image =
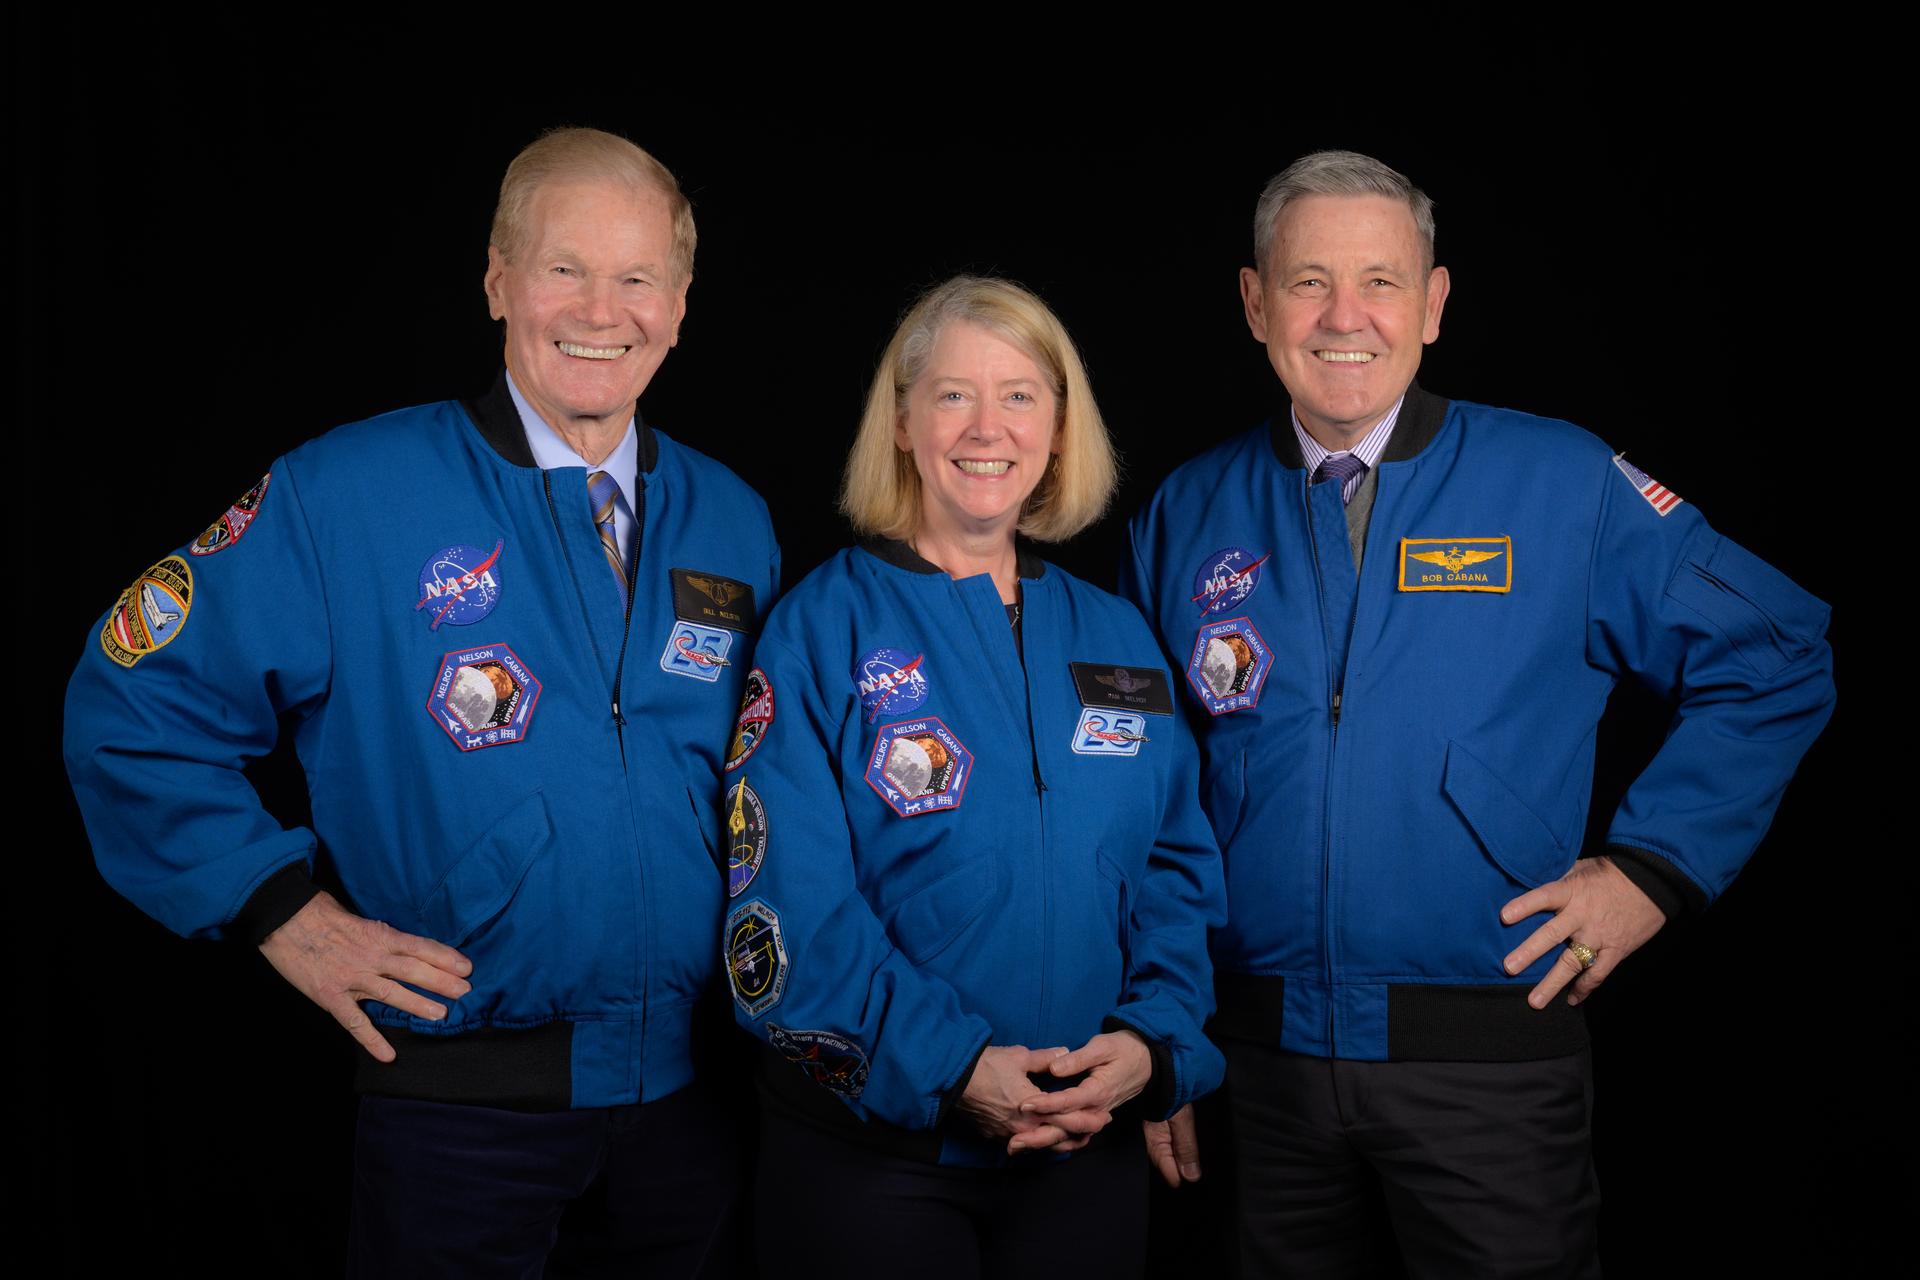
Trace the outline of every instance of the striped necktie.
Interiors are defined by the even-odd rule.
[[[1330,456],[1323,460],[1312,477],[1312,483],[1317,484],[1330,479],[1336,479],[1341,483],[1343,504],[1350,501],[1353,487],[1352,481],[1369,470],[1366,463],[1350,452]]]
[[[595,522],[604,554],[620,586],[624,599],[628,591],[627,572],[617,541],[614,512],[621,491],[611,474],[605,471],[595,471],[588,476],[588,489]]]

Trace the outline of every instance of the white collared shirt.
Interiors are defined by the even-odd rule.
[[[509,373],[506,380],[537,465],[544,470],[572,467],[608,472],[618,487],[614,516],[616,537],[623,561],[631,561],[634,524],[631,490],[637,475],[638,445],[635,424],[630,418],[625,434],[612,453],[597,466],[591,466],[537,413],[523,396]]]
[[[1351,450],[1329,451],[1306,432],[1293,408],[1289,409],[1291,424],[1299,442],[1309,478],[1313,476],[1326,459],[1341,453],[1350,453],[1364,463],[1369,472],[1376,465],[1391,436],[1404,400],[1404,392],[1377,425]],[[1346,481],[1342,493],[1343,502],[1350,502],[1359,485],[1364,482],[1367,471],[1362,471]]]

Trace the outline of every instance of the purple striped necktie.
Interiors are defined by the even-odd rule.
[[[1350,452],[1327,456],[1315,471],[1311,483],[1317,484],[1330,479],[1336,479],[1341,483],[1343,504],[1350,499],[1349,482],[1368,471],[1367,464]]]
[[[614,513],[619,494],[619,486],[609,472],[595,471],[588,476],[588,489],[595,522],[604,554],[619,584],[624,599],[628,591],[628,584],[626,570],[617,541]]]

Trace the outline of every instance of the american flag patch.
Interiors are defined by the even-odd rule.
[[[1626,460],[1623,454],[1613,456],[1613,463],[1662,518],[1683,502],[1680,497]]]

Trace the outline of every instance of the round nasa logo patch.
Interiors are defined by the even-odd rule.
[[[742,696],[742,705],[730,743],[724,770],[729,772],[738,767],[755,751],[770,727],[774,716],[774,697],[771,683],[763,671],[756,667],[748,673]]]
[[[1223,612],[1237,607],[1251,595],[1259,584],[1261,568],[1268,556],[1256,557],[1239,547],[1229,547],[1217,552],[1201,565],[1194,578],[1192,602],[1199,608],[1201,616]]]
[[[184,628],[191,608],[194,587],[192,573],[187,561],[177,555],[167,557],[146,570],[120,597],[110,611],[99,637],[104,652],[112,662],[131,669],[140,659],[172,642]]]
[[[881,647],[872,650],[860,658],[853,677],[868,722],[876,720],[881,714],[896,715],[909,713],[923,706],[930,694],[930,686],[924,671],[924,654],[911,655],[899,649]]]
[[[727,793],[726,806],[729,851],[728,864],[728,897],[738,897],[752,881],[763,863],[767,848],[768,825],[763,802],[742,777]]]
[[[766,1026],[770,1045],[786,1059],[804,1069],[815,1083],[850,1100],[860,1097],[868,1078],[869,1066],[867,1056],[858,1044],[836,1033],[822,1030],[787,1030],[769,1022]]]
[[[188,548],[190,554],[196,556],[210,555],[225,549],[239,541],[258,512],[271,478],[270,471],[226,510],[223,515],[199,535]]]
[[[490,554],[467,544],[455,544],[443,548],[430,557],[420,570],[416,610],[428,616],[430,631],[443,624],[470,625],[487,617],[499,603],[501,587],[499,563],[504,543],[498,540]]]

